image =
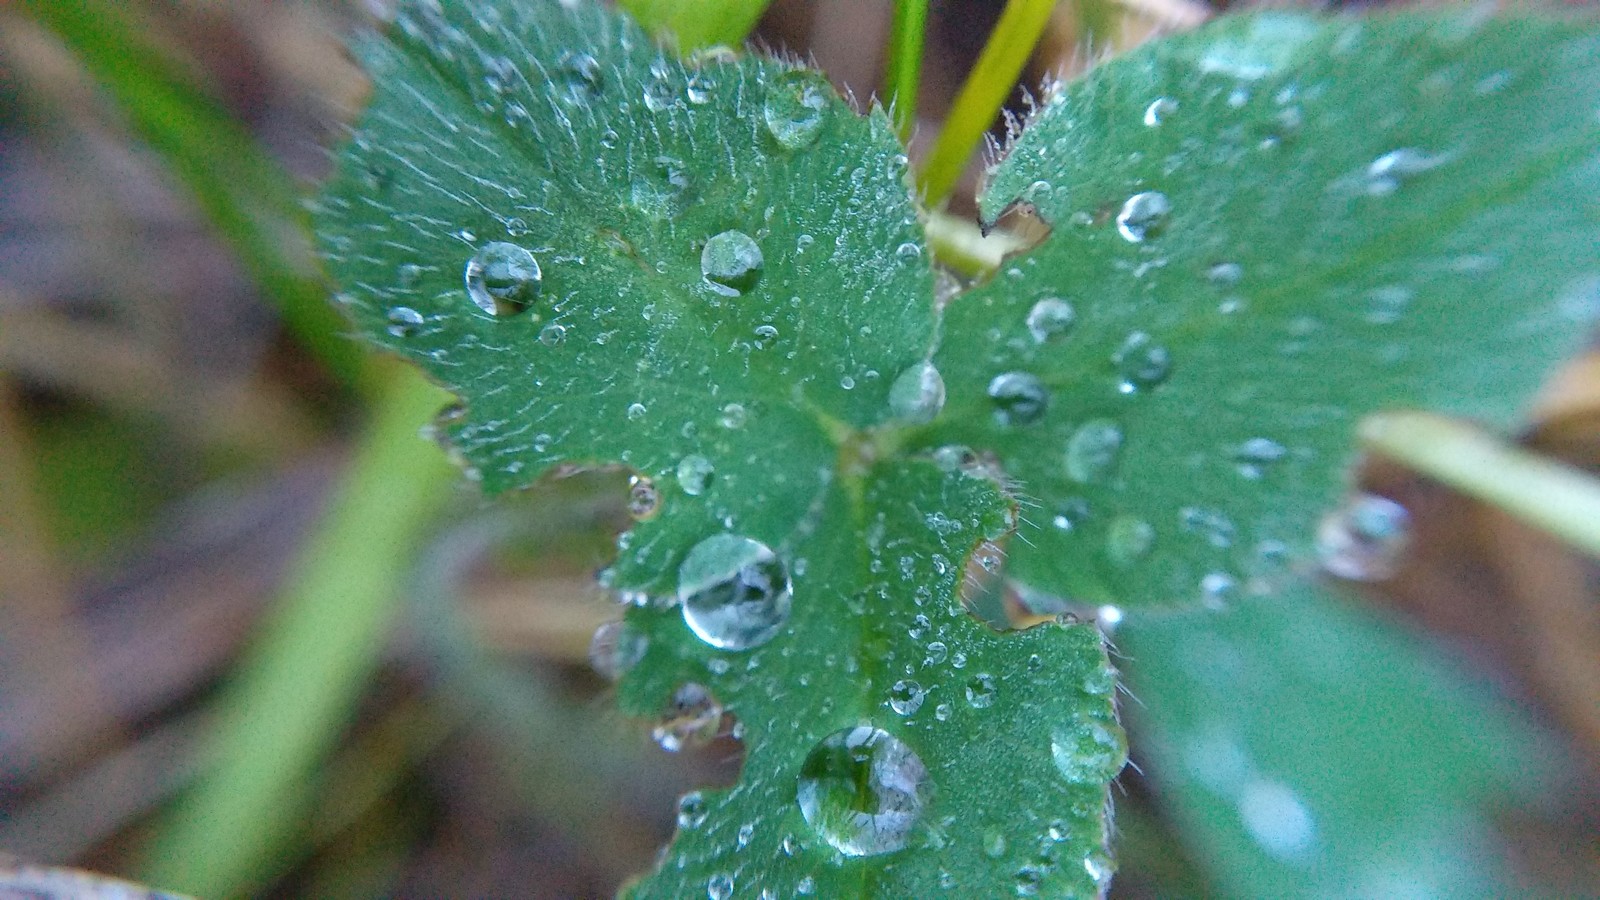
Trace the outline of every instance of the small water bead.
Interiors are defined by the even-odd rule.
[[[810,752],[802,764],[796,795],[803,818],[829,845],[847,856],[866,856],[891,852],[904,848],[927,803],[929,789],[926,768],[919,756],[905,743],[882,729],[864,725],[831,733]]]
[[[1322,566],[1335,576],[1358,581],[1377,581],[1389,578],[1398,570],[1400,560],[1410,541],[1410,515],[1403,506],[1387,498],[1360,492],[1321,519],[1316,536],[1316,547]]]
[[[1363,318],[1371,324],[1387,325],[1400,321],[1414,298],[1414,291],[1406,287],[1398,285],[1390,285],[1375,289],[1367,293],[1367,308]]]
[[[549,323],[541,329],[538,338],[541,344],[547,347],[553,347],[561,345],[564,341],[566,336],[566,328],[558,323]]]
[[[1268,467],[1287,456],[1288,450],[1281,444],[1264,436],[1247,439],[1234,449],[1232,456],[1237,465],[1237,471],[1246,478],[1260,479]]]
[[[712,100],[717,84],[715,78],[708,72],[701,71],[693,74],[687,83],[685,91],[685,96],[692,105],[704,105]]]
[[[734,890],[734,880],[732,876],[727,874],[718,874],[713,876],[708,880],[707,893],[709,900],[730,900]]]
[[[995,418],[1003,425],[1025,425],[1036,421],[1044,415],[1050,397],[1042,382],[1035,376],[1025,372],[1013,371],[999,374],[988,385],[987,392],[995,407]]]
[[[1076,320],[1075,310],[1068,301],[1054,296],[1037,301],[1032,307],[1027,315],[1025,323],[1035,343],[1042,344],[1058,339],[1070,331]]]
[[[626,418],[630,421],[637,421],[643,418],[647,413],[647,409],[643,404],[635,402],[629,405],[625,411]]]
[[[753,332],[756,339],[755,343],[758,348],[765,349],[773,345],[776,341],[779,335],[779,331],[775,326],[768,324],[764,324],[756,327]]]
[[[1145,110],[1143,117],[1143,123],[1150,127],[1157,127],[1163,124],[1166,118],[1177,112],[1179,106],[1176,100],[1166,97],[1160,97],[1150,103]]]
[[[397,269],[397,283],[399,287],[406,289],[414,288],[420,280],[425,271],[422,266],[414,263],[401,264]]]
[[[993,704],[996,692],[996,684],[993,676],[985,673],[981,673],[974,676],[968,683],[965,691],[967,700],[972,707],[980,709],[989,707]]]
[[[387,312],[387,332],[394,337],[410,337],[415,335],[424,323],[424,317],[416,310],[406,307],[395,307]]]
[[[935,710],[935,717],[937,721],[943,722],[948,720],[952,712],[951,706],[947,703],[940,703]]]
[[[1081,484],[1090,484],[1103,480],[1114,470],[1124,438],[1121,428],[1114,422],[1108,419],[1092,419],[1077,428],[1068,440],[1065,456],[1065,470],[1070,479]]]
[[[1051,733],[1051,755],[1059,772],[1066,781],[1073,784],[1096,784],[1108,781],[1117,775],[1127,762],[1127,742],[1122,728],[1114,723],[1085,718],[1070,725],[1057,726]]]
[[[812,876],[808,875],[803,877],[796,884],[796,890],[797,894],[805,896],[814,894],[816,889],[815,881]]]
[[[628,511],[634,519],[642,521],[652,519],[659,513],[662,503],[661,494],[651,479],[634,475],[630,480],[630,486],[628,500]]]
[[[1113,519],[1108,528],[1105,547],[1107,556],[1117,565],[1127,566],[1142,560],[1150,551],[1155,541],[1155,531],[1152,525],[1136,516],[1123,514]]]
[[[563,99],[580,104],[587,104],[599,98],[604,88],[600,62],[593,56],[586,53],[568,53],[560,59],[553,82],[561,88]]]
[[[946,659],[948,655],[948,648],[946,644],[940,641],[932,641],[927,646],[927,655],[925,660],[925,664],[932,665],[937,665],[943,663]]]
[[[749,235],[737,230],[728,230],[715,235],[708,239],[702,251],[701,260],[702,273],[705,279],[717,292],[726,296],[739,296],[753,288],[759,279],[764,265],[762,252],[758,244]]]
[[[1406,147],[1391,151],[1375,159],[1367,168],[1368,192],[1375,195],[1386,195],[1394,192],[1404,180],[1442,165],[1448,159],[1444,156],[1432,154],[1416,148]]]
[[[678,827],[682,829],[691,829],[699,827],[705,820],[709,811],[709,807],[701,792],[695,791],[681,797],[678,806],[677,819]]]
[[[1120,379],[1119,390],[1123,393],[1132,393],[1161,384],[1169,376],[1171,369],[1170,352],[1145,332],[1137,331],[1130,334],[1112,355],[1111,361]]]
[[[636,631],[624,620],[605,622],[596,629],[589,644],[588,657],[592,667],[596,672],[611,681],[616,681],[642,658],[648,647],[648,638]]]
[[[721,706],[704,686],[691,682],[680,686],[672,697],[668,711],[651,732],[657,744],[668,752],[676,752],[684,748],[704,744],[717,736],[723,712]]]
[[[698,496],[708,487],[714,472],[714,467],[710,460],[703,456],[691,454],[680,461],[676,469],[676,478],[681,489],[690,496]]]
[[[1169,198],[1161,192],[1149,191],[1132,195],[1123,205],[1116,218],[1116,224],[1119,234],[1126,240],[1133,243],[1139,243],[1159,234],[1165,225],[1172,208]]]
[[[464,269],[464,282],[469,297],[476,306],[488,313],[500,316],[514,315],[527,307],[537,294],[542,276],[540,266],[531,252],[521,246],[504,242],[492,242],[484,245],[469,259]]]
[[[1015,891],[1018,896],[1036,896],[1045,878],[1045,872],[1041,867],[1033,865],[1027,865],[1019,869],[1015,876]]]
[[[818,76],[804,72],[791,72],[779,77],[770,86],[763,104],[763,119],[769,133],[780,146],[791,151],[808,147],[816,141],[826,121],[828,113],[827,89]]]
[[[840,387],[846,391],[854,389],[856,382],[852,376],[848,375],[845,375],[840,378]]]
[[[892,416],[908,424],[920,425],[933,421],[942,409],[946,399],[946,388],[942,375],[930,361],[919,361],[906,369],[894,380],[889,392],[889,403]]]
[[[981,845],[983,854],[992,859],[997,859],[1005,855],[1007,848],[1007,842],[1004,834],[996,830],[990,830],[983,835]]]
[[[1206,277],[1211,283],[1220,287],[1231,287],[1238,284],[1242,280],[1243,274],[1243,267],[1237,262],[1221,262],[1210,266],[1207,270]]]
[[[897,713],[903,716],[912,715],[920,709],[926,696],[926,690],[915,680],[899,680],[891,688],[889,703],[892,709]]]
[[[691,549],[679,569],[678,593],[686,623],[699,638],[718,649],[743,651],[765,643],[778,634],[789,617],[791,603],[791,582],[786,568],[767,545],[752,539],[723,533],[704,540]]]

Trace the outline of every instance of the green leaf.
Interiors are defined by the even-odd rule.
[[[665,33],[675,39],[682,52],[717,45],[733,46],[742,41],[756,25],[770,0],[620,0],[619,4],[653,33]]]
[[[1583,344],[1596,317],[1600,220],[1592,201],[1600,182],[1600,39],[1587,19],[1411,14],[1354,19],[1277,13],[1227,20],[1104,64],[1049,103],[1011,149],[981,204],[991,218],[1016,197],[1034,206],[1055,229],[1044,243],[950,306],[936,362],[951,392],[944,417],[918,440],[993,449],[1010,479],[1037,502],[1009,561],[1011,577],[1042,594],[1133,606],[1222,600],[1238,586],[1270,588],[1313,560],[1313,523],[1344,490],[1355,422],[1374,407],[1414,406],[1505,425],[1546,372]],[[1048,400],[1033,421],[1025,404],[1008,426],[986,391],[1006,372],[1012,392],[1036,383]]]
[[[687,66],[651,45],[636,27],[592,4],[410,4],[391,39],[367,39],[358,50],[375,78],[375,98],[319,207],[319,235],[351,316],[370,340],[414,360],[467,403],[444,427],[488,491],[514,489],[564,465],[624,464],[640,474],[632,504],[642,524],[625,537],[610,585],[639,604],[627,610],[625,648],[648,647],[619,690],[626,709],[658,716],[677,698],[678,720],[661,725],[670,744],[716,722],[714,701],[738,718],[749,755],[740,785],[691,800],[685,829],[637,895],[680,896],[767,887],[787,896],[811,883],[820,896],[924,895],[946,881],[972,894],[1022,888],[1092,897],[1110,872],[1105,846],[1106,785],[1125,757],[1112,699],[1113,675],[1094,629],[1051,624],[1014,637],[994,634],[964,612],[958,590],[977,544],[1004,536],[1014,511],[990,481],[899,456],[892,409],[911,419],[929,412],[890,387],[924,362],[934,339],[933,290],[903,154],[881,109],[859,117],[815,74],[770,61],[706,58]],[[857,752],[882,759],[883,792],[850,759]],[[808,819],[802,797],[820,801]]]
[[[1117,633],[1118,650],[1134,661],[1127,673],[1138,759],[1199,859],[1228,896],[1525,896],[1528,888],[1512,874],[1494,833],[1493,810],[1538,808],[1573,787],[1559,773],[1574,770],[1573,762],[1509,703],[1491,698],[1480,682],[1430,648],[1308,586],[1274,598],[1248,601],[1222,614],[1200,611],[1130,623]]]

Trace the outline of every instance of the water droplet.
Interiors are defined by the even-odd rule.
[[[826,121],[828,106],[826,90],[818,76],[804,72],[791,72],[779,77],[770,85],[763,106],[763,118],[769,133],[779,145],[789,150],[798,150],[810,146],[818,137]]]
[[[1051,754],[1057,768],[1064,779],[1073,784],[1095,784],[1110,780],[1123,768],[1127,760],[1127,745],[1123,730],[1114,723],[1090,719],[1078,721],[1069,726],[1057,726],[1051,733]]]
[[[970,705],[977,709],[986,708],[992,705],[995,699],[996,687],[995,680],[992,675],[981,673],[974,676],[966,686],[966,697]]]
[[[995,418],[1003,425],[1025,425],[1036,421],[1044,414],[1050,396],[1041,381],[1034,375],[1023,372],[1012,371],[998,375],[988,385],[987,392],[995,406]]]
[[[791,582],[786,568],[767,545],[753,539],[726,534],[709,537],[690,550],[679,569],[678,596],[682,604],[684,619],[692,631],[708,644],[719,649],[741,651],[766,643],[779,633],[789,616],[791,601]]]
[[[906,369],[894,380],[889,392],[889,406],[894,417],[908,424],[921,425],[932,421],[941,411],[946,399],[946,389],[942,376],[930,361],[919,361]]]
[[[944,662],[948,655],[948,648],[946,644],[940,641],[933,641],[928,644],[927,649],[926,664],[931,665],[937,665]]]
[[[1237,262],[1220,262],[1209,267],[1206,274],[1210,282],[1220,287],[1230,287],[1239,283],[1243,276],[1243,267]]]
[[[424,323],[424,317],[417,311],[408,307],[396,307],[389,310],[387,316],[388,325],[387,330],[389,334],[395,337],[410,337],[415,335]]]
[[[889,703],[892,709],[897,713],[904,716],[912,715],[919,710],[926,696],[926,690],[915,680],[899,680],[891,688]]]
[[[401,264],[397,269],[397,284],[404,289],[409,289],[415,287],[422,277],[424,270],[422,266],[412,263]]]
[[[683,796],[679,799],[677,818],[678,827],[682,829],[691,829],[699,827],[705,820],[709,811],[709,806],[700,791],[694,791]]]
[[[1323,567],[1336,576],[1358,581],[1378,581],[1390,577],[1397,571],[1401,557],[1410,541],[1410,515],[1404,507],[1388,498],[1362,493],[1351,497],[1321,520],[1316,535],[1317,552]]]
[[[734,889],[734,880],[732,876],[727,874],[712,875],[707,884],[707,895],[710,900],[730,900]]]
[[[1076,318],[1074,307],[1067,301],[1054,296],[1037,301],[1032,307],[1026,317],[1026,325],[1035,343],[1042,344],[1061,337],[1071,330]]]
[[[630,479],[628,503],[629,514],[635,519],[642,521],[654,518],[661,508],[661,496],[652,479],[635,476]]]
[[[1371,290],[1367,295],[1368,304],[1364,317],[1367,322],[1380,325],[1393,324],[1402,318],[1414,297],[1414,292],[1409,288],[1398,285],[1390,285]]]
[[[1147,555],[1152,548],[1155,538],[1155,530],[1149,523],[1135,516],[1124,514],[1117,516],[1109,525],[1106,540],[1106,554],[1116,565],[1127,566],[1137,562]]]
[[[703,456],[692,454],[680,460],[676,470],[676,477],[681,489],[690,496],[698,496],[707,488],[714,473],[714,467],[710,460]]]
[[[798,783],[797,798],[803,817],[829,845],[847,856],[867,856],[895,851],[905,847],[927,801],[927,771],[919,756],[900,740],[879,728],[863,725],[831,733],[805,757]]]
[[[1005,855],[1007,848],[1007,842],[1003,834],[998,831],[990,830],[982,837],[982,851],[984,855],[992,859],[997,859]]]
[[[646,107],[653,112],[662,112],[670,109],[677,103],[677,97],[665,71],[656,71],[652,80],[645,88],[643,98]]]
[[[647,413],[647,408],[641,403],[636,402],[629,405],[625,412],[626,418],[630,421],[637,421],[643,418]]]
[[[809,875],[803,877],[796,884],[796,892],[800,895],[810,895],[815,893],[816,887],[814,878]]]
[[[1418,148],[1406,147],[1388,152],[1374,160],[1367,168],[1367,189],[1370,194],[1381,196],[1393,193],[1406,179],[1438,167],[1447,161],[1447,156],[1431,154]]]
[[[1143,121],[1146,126],[1153,127],[1161,126],[1166,118],[1178,111],[1178,102],[1172,98],[1160,97],[1149,104],[1144,112]]]
[[[729,230],[715,235],[707,240],[701,255],[701,265],[704,278],[717,292],[726,296],[738,296],[753,288],[760,277],[764,262],[760,246],[748,235],[738,230]]]
[[[676,752],[687,746],[696,746],[706,743],[716,736],[720,727],[722,712],[721,706],[704,686],[691,682],[679,687],[671,699],[669,709],[652,731],[653,738],[664,751]]]
[[[1090,484],[1104,479],[1114,470],[1124,437],[1122,430],[1116,423],[1108,419],[1092,419],[1077,428],[1068,440],[1065,456],[1065,469],[1069,478],[1081,484]]]
[[[840,387],[846,391],[851,390],[856,386],[856,381],[851,375],[845,375],[840,378]]]
[[[564,342],[566,335],[566,328],[558,323],[549,323],[540,330],[539,337],[540,343],[548,348],[558,346]]]
[[[924,253],[921,246],[914,242],[906,242],[899,245],[896,251],[896,255],[900,258],[910,260],[920,259]]]
[[[936,720],[942,722],[947,721],[952,713],[952,709],[948,703],[940,703],[935,710],[935,716]]]
[[[689,102],[694,105],[704,105],[712,100],[717,84],[715,79],[710,73],[703,71],[692,74],[686,86],[685,95]]]
[[[624,620],[605,622],[596,628],[590,643],[588,654],[591,665],[597,673],[612,681],[617,680],[637,663],[643,656],[648,646],[648,638],[636,631]]]
[[[1119,390],[1124,393],[1133,393],[1141,389],[1153,387],[1165,381],[1171,370],[1171,357],[1166,347],[1158,343],[1146,332],[1137,331],[1130,334],[1113,354],[1111,360],[1120,379]]]
[[[539,264],[531,252],[521,246],[504,242],[492,242],[482,246],[468,261],[464,270],[464,280],[468,296],[476,306],[493,315],[506,316],[524,310],[537,293],[542,275]]]
[[[1237,471],[1246,478],[1260,479],[1268,467],[1285,457],[1288,452],[1286,448],[1277,442],[1265,437],[1255,437],[1242,442],[1233,452],[1233,458],[1237,464]]]
[[[1158,235],[1164,226],[1171,211],[1171,202],[1164,193],[1152,191],[1132,195],[1123,205],[1116,218],[1117,231],[1127,241],[1137,243]]]
[[[1033,896],[1037,895],[1045,877],[1045,873],[1039,866],[1027,865],[1019,869],[1015,876],[1015,891],[1018,896]]]
[[[739,403],[729,403],[723,407],[719,421],[723,427],[732,430],[736,430],[743,427],[747,419],[747,410]]]
[[[560,59],[553,81],[562,90],[562,99],[579,104],[587,104],[599,98],[603,88],[603,81],[600,62],[592,55],[585,53],[568,53]]]
[[[620,137],[618,133],[611,129],[606,129],[602,134],[600,139],[601,145],[607,149],[614,149],[620,144]]]
[[[772,346],[776,341],[779,335],[779,331],[775,326],[768,324],[764,324],[756,327],[753,331],[756,341],[757,348],[765,349]]]

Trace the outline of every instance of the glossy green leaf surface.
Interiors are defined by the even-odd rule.
[[[1356,420],[1374,408],[1413,406],[1505,425],[1541,379],[1587,340],[1600,305],[1600,218],[1593,201],[1600,184],[1600,41],[1590,21],[1471,14],[1321,18],[1295,13],[1244,17],[1152,45],[1103,65],[1050,101],[1011,148],[982,201],[990,218],[1016,199],[1031,204],[1054,229],[1047,240],[949,307],[937,362],[951,393],[944,417],[922,440],[992,449],[1023,494],[1037,500],[1008,563],[1010,576],[1041,594],[1129,606],[1198,604],[1275,586],[1315,559],[1311,539],[1317,517],[1343,493]],[[1039,395],[1029,408],[1009,411],[991,393],[1015,403],[1019,384]]]
[[[925,359],[935,335],[932,283],[900,148],[882,111],[859,117],[817,75],[774,62],[717,57],[686,65],[651,45],[633,25],[596,5],[545,3],[408,4],[390,37],[360,45],[377,93],[318,209],[319,236],[350,316],[372,341],[414,360],[465,402],[442,428],[488,491],[513,489],[563,465],[625,464],[641,474],[632,499],[640,525],[625,537],[609,585],[628,600],[620,694],[625,709],[660,718],[664,745],[692,740],[726,712],[737,719],[749,755],[738,786],[690,798],[658,871],[631,888],[641,896],[920,895],[946,884],[975,894],[1015,888],[1090,897],[1109,876],[1105,818],[1108,784],[1126,753],[1113,710],[1113,673],[1094,629],[1051,624],[1020,635],[996,635],[965,614],[958,591],[977,545],[1006,535],[1015,510],[991,481],[898,455],[889,395],[899,375]]]

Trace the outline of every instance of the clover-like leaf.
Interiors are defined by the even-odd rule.
[[[900,422],[927,419],[942,400],[942,387],[924,362],[934,340],[933,288],[901,149],[880,109],[860,117],[817,75],[780,63],[711,53],[686,64],[652,46],[629,21],[592,3],[466,2],[445,7],[420,0],[401,9],[393,35],[360,43],[376,94],[318,208],[319,235],[351,316],[368,339],[414,360],[464,401],[443,424],[453,445],[491,493],[523,485],[558,466],[624,464],[639,473],[631,505],[641,524],[625,537],[610,585],[630,600],[616,668],[632,666],[618,692],[627,710],[660,717],[664,744],[676,744],[728,712],[738,719],[749,757],[736,788],[686,797],[679,834],[655,874],[631,888],[639,896],[929,893],[943,884],[980,894],[999,884],[1058,894],[1095,895],[1106,882],[1106,786],[1126,756],[1111,697],[1114,680],[1097,631],[1055,623],[1015,636],[995,635],[963,612],[959,590],[976,546],[1005,537],[1014,508],[991,481],[899,455]]]
[[[1600,307],[1600,220],[1593,207],[1600,185],[1600,40],[1591,21],[1534,16],[1495,18],[1473,12],[1330,18],[1287,12],[1239,18],[1151,45],[1101,66],[1048,101],[1009,150],[981,204],[991,218],[1015,200],[1031,204],[1054,229],[1044,242],[949,308],[937,364],[949,387],[950,406],[922,440],[986,448],[1038,504],[1008,565],[1010,577],[1044,595],[1134,606],[1225,602],[1243,588],[1275,586],[1298,564],[1314,561],[1314,524],[1345,490],[1357,418],[1381,407],[1420,407],[1505,424],[1547,373],[1586,341]]]

